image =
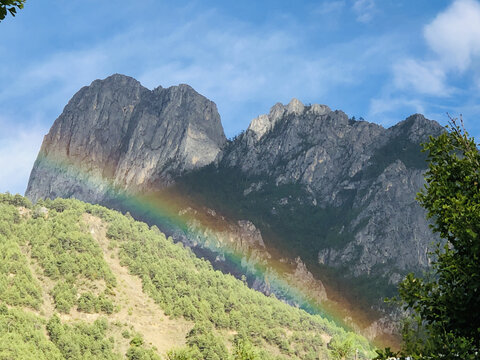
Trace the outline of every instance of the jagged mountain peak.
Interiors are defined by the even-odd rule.
[[[287,114],[301,114],[304,112],[305,108],[304,104],[302,102],[295,98],[292,98],[292,99],[287,106],[286,109]]]
[[[216,105],[186,84],[164,88],[160,86],[151,91],[131,77],[115,74],[105,79],[94,81],[74,95],[45,138],[38,158],[32,171],[26,195],[35,201],[41,198],[73,197],[94,203],[109,204],[109,187],[86,187],[81,183],[86,177],[107,178],[120,188],[140,192],[159,189],[172,184],[186,184],[183,194],[198,191],[204,198],[221,199],[221,205],[226,207],[240,205],[242,220],[251,220],[261,231],[278,231],[279,245],[287,253],[310,260],[306,266],[315,268],[318,263],[334,269],[343,269],[347,277],[365,276],[393,283],[406,271],[421,269],[426,266],[428,246],[433,240],[423,211],[414,200],[416,192],[422,187],[426,162],[418,144],[427,140],[429,135],[438,135],[444,128],[418,113],[389,128],[365,121],[353,121],[341,110],[331,110],[327,105],[306,105],[294,98],[287,104],[277,103],[265,114],[253,119],[245,133],[227,144]],[[69,168],[54,165],[63,158],[75,166]],[[189,175],[194,185],[187,187]]]
[[[255,136],[256,140],[258,140],[275,127],[277,122],[287,116],[300,117],[304,115],[323,116],[331,112],[331,110],[327,105],[314,104],[306,106],[300,100],[293,98],[288,104],[276,103],[270,110],[269,114],[262,114],[252,120],[247,130],[256,135]]]
[[[50,167],[46,161],[57,163],[64,160],[88,177],[100,177],[112,180],[116,185],[141,191],[166,185],[183,172],[207,165],[215,160],[226,140],[216,105],[186,84],[165,88],[159,87],[151,91],[141,85],[136,79],[120,74],[115,74],[102,80],[96,80],[75,94],[56,121],[45,138],[38,158],[33,168],[26,194],[34,200],[44,197],[78,197],[88,201],[98,202],[103,198],[104,189],[97,189],[84,194],[84,189],[78,185],[78,174]]]
[[[438,122],[425,118],[425,116],[417,113],[412,115],[408,117],[404,120],[389,128],[388,131],[395,136],[405,136],[411,141],[417,143],[423,142],[427,140],[430,135],[435,136],[439,135],[445,129]]]
[[[130,76],[118,73],[115,73],[103,79],[97,79],[92,82],[92,85],[96,84],[107,83],[140,83],[139,81],[134,78]]]

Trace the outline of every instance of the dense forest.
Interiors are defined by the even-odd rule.
[[[312,315],[248,288],[241,280],[214,270],[208,261],[195,257],[191,250],[167,237],[156,228],[134,220],[130,215],[74,200],[61,199],[41,201],[34,205],[20,195],[0,194],[0,359],[20,358],[25,359],[177,359],[355,359],[372,358],[372,348],[365,339],[317,315]],[[136,280],[139,290],[135,291]]]

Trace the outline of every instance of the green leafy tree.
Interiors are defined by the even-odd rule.
[[[183,348],[169,351],[166,358],[168,360],[199,360],[203,359],[202,355],[198,349],[196,348],[188,348],[187,347]]]
[[[434,252],[433,275],[429,278],[419,278],[410,273],[399,286],[399,294],[404,306],[412,312],[412,319],[409,323],[409,327],[404,333],[404,354],[414,356],[415,359],[460,359],[464,360],[480,358],[480,160],[480,155],[475,142],[464,129],[462,120],[452,119],[447,131],[436,138],[431,137],[429,142],[424,145],[424,151],[428,152],[429,167],[427,172],[425,189],[418,194],[418,200],[427,211],[427,215],[433,222],[432,227],[445,241],[444,246],[438,244]]]
[[[261,360],[257,352],[250,342],[246,337],[237,337],[234,342],[233,357],[234,360]]]
[[[0,0],[0,21],[2,21],[7,15],[9,13],[13,16],[17,15],[16,14],[17,9],[23,9],[24,5],[24,4],[26,0]]]
[[[354,344],[354,339],[350,336],[343,338],[335,337],[329,342],[328,346],[331,358],[337,360],[345,360],[351,355],[355,353]]]

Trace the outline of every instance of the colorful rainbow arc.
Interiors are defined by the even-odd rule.
[[[36,163],[61,176],[73,177],[92,193],[98,192],[98,188],[110,194],[114,198],[118,208],[129,211],[134,214],[148,214],[149,223],[157,225],[164,231],[168,229],[173,232],[181,231],[186,237],[194,238],[201,243],[201,247],[205,248],[214,253],[220,253],[224,255],[226,261],[240,269],[244,269],[242,262],[247,254],[240,252],[228,243],[221,243],[204,235],[212,230],[204,225],[204,231],[199,231],[198,226],[193,233],[190,225],[193,220],[197,224],[203,224],[193,213],[179,215],[179,209],[191,206],[191,200],[183,199],[179,196],[171,198],[149,194],[141,194],[125,191],[108,179],[95,175],[83,170],[81,166],[68,161],[53,158],[40,154]],[[355,309],[349,308],[345,311],[349,304],[329,301],[320,301],[305,289],[288,280],[283,276],[285,267],[280,261],[270,260],[268,264],[256,263],[249,267],[250,274],[266,280],[275,294],[275,290],[282,290],[282,295],[287,293],[289,302],[298,304],[309,313],[319,315],[340,326],[346,330],[353,331],[367,327],[371,321],[368,316]],[[376,339],[372,344],[381,347],[392,344],[392,339]],[[346,314],[350,315],[351,321],[357,325],[353,327],[345,321]]]

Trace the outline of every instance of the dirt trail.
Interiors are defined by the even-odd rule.
[[[157,348],[160,354],[165,354],[168,350],[185,345],[185,339],[186,335],[194,324],[183,319],[171,319],[163,313],[162,309],[147,295],[143,292],[141,279],[136,276],[129,274],[126,267],[121,266],[117,254],[117,249],[108,249],[109,242],[106,236],[106,228],[101,219],[88,214],[84,214],[82,219],[87,225],[92,236],[97,240],[103,251],[105,260],[117,278],[116,297],[115,301],[120,307],[120,311],[109,316],[109,320],[131,324],[135,330],[143,335],[146,342],[151,344]]]
[[[77,311],[75,307],[67,314],[58,314],[62,320],[67,322],[79,320],[92,322],[100,317],[106,316],[111,325],[109,333],[114,337],[117,353],[124,354],[128,350],[130,338],[126,338],[121,334],[127,330],[131,334],[132,330],[143,335],[145,342],[157,348],[159,354],[165,355],[168,350],[184,346],[187,333],[192,329],[194,323],[181,319],[170,319],[154,301],[143,292],[141,279],[129,273],[127,268],[120,265],[117,253],[118,249],[108,249],[109,241],[106,236],[106,227],[100,218],[87,214],[83,214],[82,219],[93,237],[99,243],[104,255],[104,259],[111,269],[118,281],[115,290],[114,302],[121,310],[110,315],[100,314],[90,314]],[[32,274],[43,287],[43,303],[38,311],[25,307],[26,311],[48,318],[56,313],[54,301],[50,293],[55,285],[54,281],[43,275],[43,268],[31,257],[29,246],[22,246],[21,249],[27,259]],[[102,279],[102,283],[88,282],[89,290],[101,289],[106,287]]]

